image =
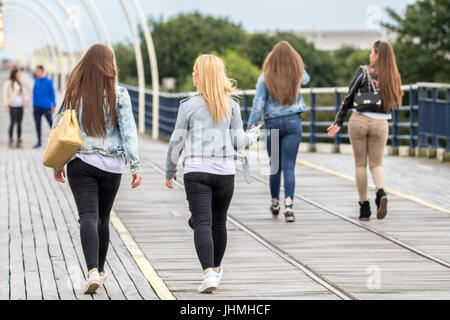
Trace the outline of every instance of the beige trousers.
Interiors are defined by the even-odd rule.
[[[359,196],[361,202],[368,201],[368,189],[367,166],[368,162],[375,185],[377,190],[385,188],[385,173],[383,167],[383,158],[388,139],[389,131],[388,121],[384,120],[376,120],[354,112],[350,119],[349,126],[349,134],[354,153],[356,169],[356,180]]]

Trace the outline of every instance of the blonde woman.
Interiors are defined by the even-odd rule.
[[[341,130],[348,110],[355,109],[349,122],[349,136],[354,151],[356,179],[360,202],[360,220],[365,221],[370,220],[371,214],[370,204],[368,200],[368,189],[367,166],[368,162],[376,188],[376,196],[377,218],[381,220],[385,218],[387,214],[388,199],[384,190],[385,186],[385,173],[383,167],[383,157],[388,139],[389,131],[388,121],[392,119],[392,111],[401,108],[403,95],[401,77],[399,73],[393,48],[388,42],[377,41],[373,46],[370,58],[370,66],[360,66],[350,86],[349,92],[342,104],[334,124],[328,128],[328,135],[333,138]],[[355,96],[372,91],[373,86],[376,92],[381,93],[381,103],[373,106],[355,106]]]
[[[199,90],[199,94],[182,102],[180,106],[174,133],[171,138],[166,165],[166,187],[173,189],[173,180],[176,180],[177,165],[180,155],[184,150],[184,182],[189,206],[192,216],[188,223],[194,230],[195,247],[204,272],[202,285],[198,288],[198,293],[210,293],[217,289],[223,275],[222,260],[226,249],[227,239],[227,233],[226,226],[228,209],[234,193],[235,164],[234,159],[239,155],[239,151],[257,140],[260,133],[259,127],[251,130],[247,133],[244,132],[239,103],[232,98],[234,88],[231,80],[227,77],[223,61],[213,55],[202,55],[196,61],[193,71],[193,84]]]
[[[24,111],[28,104],[28,96],[26,91],[21,82],[21,72],[19,68],[15,68],[10,72],[10,77],[4,84],[3,90],[3,94],[4,104],[6,112],[10,113],[10,124],[8,133],[9,135],[9,148],[13,148],[15,147],[21,149],[23,145],[21,137],[22,131],[22,122]],[[15,126],[17,126],[17,139],[16,144],[14,144],[13,133]]]

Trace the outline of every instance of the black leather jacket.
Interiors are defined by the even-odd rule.
[[[346,116],[349,109],[354,108],[354,98],[356,93],[360,90],[360,92],[369,92],[369,80],[367,74],[365,77],[364,66],[360,66],[357,71],[350,85],[348,93],[344,100],[336,117],[334,124],[340,127],[342,127]],[[380,90],[379,87],[377,74],[375,66],[369,66],[368,68],[371,74],[372,79],[374,82],[378,91]],[[374,109],[369,112],[382,113],[386,114],[386,112]],[[385,109],[382,106],[381,110]]]

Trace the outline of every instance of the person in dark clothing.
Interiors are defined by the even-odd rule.
[[[45,75],[45,70],[43,66],[37,66],[35,73],[36,78],[33,90],[34,120],[35,119],[37,134],[38,142],[34,148],[39,148],[42,146],[41,129],[41,121],[43,115],[51,128],[52,126],[52,116],[56,109],[56,97],[54,88],[53,81]]]

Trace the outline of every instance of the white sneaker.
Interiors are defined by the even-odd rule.
[[[203,275],[203,281],[201,285],[198,289],[198,293],[211,293],[217,289],[218,285],[218,280],[217,273],[213,270],[211,270],[207,275]]]
[[[104,272],[102,273],[104,274],[99,276],[99,280],[101,285],[104,285],[107,279],[107,275],[106,272]]]
[[[221,282],[223,277],[224,271],[223,267],[220,267],[220,269],[219,273],[216,273],[217,275],[218,286],[219,286]]]
[[[97,290],[100,286],[100,280],[99,273],[96,271],[90,274],[88,278],[88,283],[84,291],[84,294],[95,294]]]

